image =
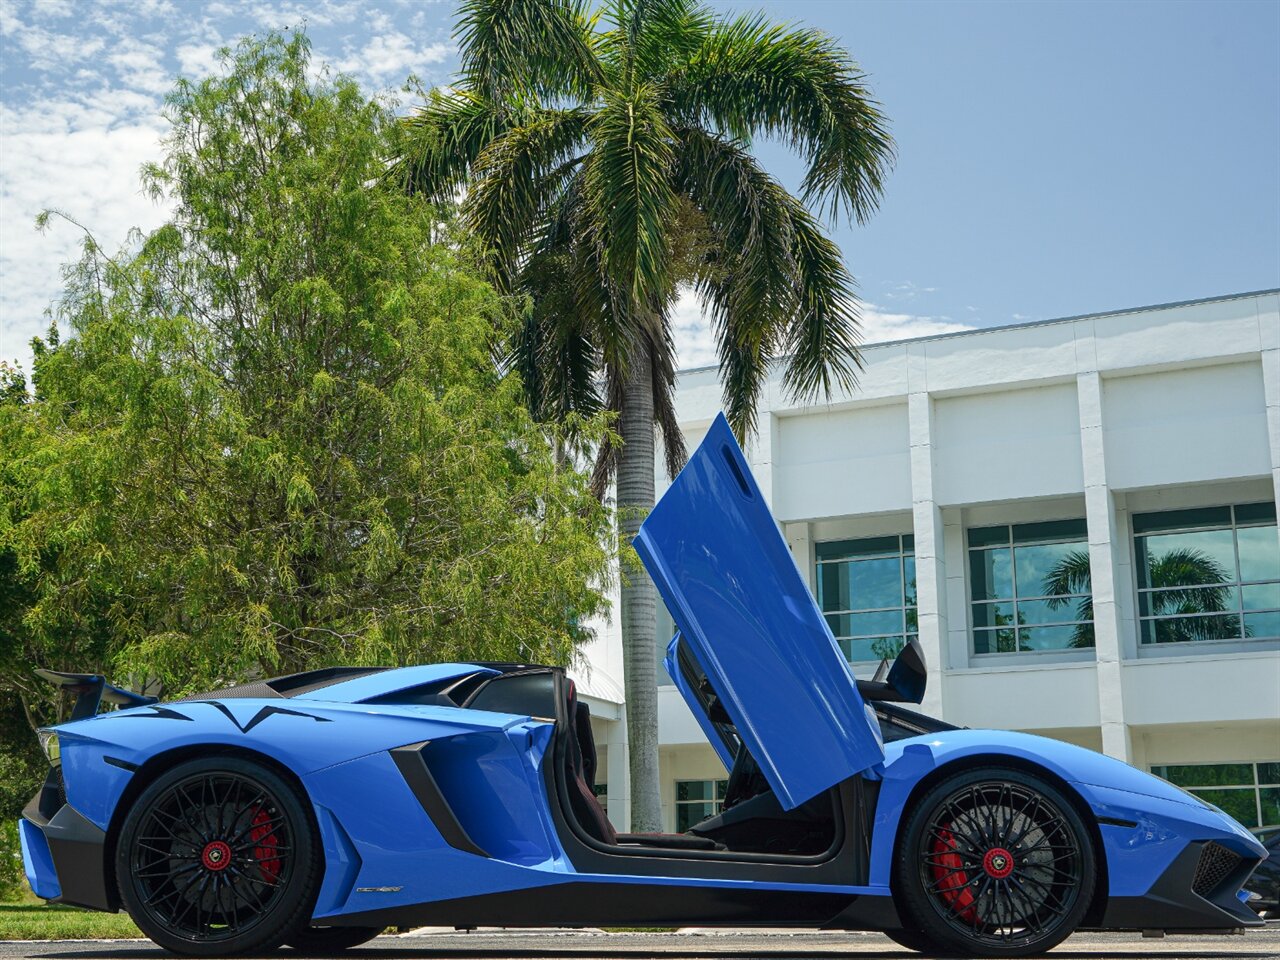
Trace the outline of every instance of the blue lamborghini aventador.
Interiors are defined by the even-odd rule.
[[[618,833],[594,796],[595,755],[588,710],[561,668],[507,663],[450,663],[389,669],[327,668],[160,703],[110,686],[96,675],[47,674],[79,696],[72,721],[41,733],[53,768],[19,824],[27,876],[39,897],[110,911],[125,909],[147,935],[172,952],[223,957],[288,944],[327,952],[361,943],[388,925],[765,925],[880,930],[913,949],[1013,957],[1043,953],[1078,928],[1225,929],[1259,924],[1242,887],[1266,852],[1250,833],[1214,806],[1123,763],[1075,746],[1019,733],[957,728],[902,706],[922,701],[926,675],[918,647],[908,645],[882,680],[855,680],[802,578],[722,417],[641,528],[635,544],[678,626],[666,666],[729,773],[722,811],[678,835]]]

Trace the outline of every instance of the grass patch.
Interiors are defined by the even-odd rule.
[[[0,940],[115,939],[139,938],[143,936],[126,914],[110,914],[60,905],[51,905],[32,898],[27,901],[11,904],[0,904]]]

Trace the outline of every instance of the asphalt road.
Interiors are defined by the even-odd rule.
[[[879,934],[864,933],[773,932],[641,933],[614,934],[582,931],[556,932],[479,932],[388,935],[343,955],[355,960],[421,957],[463,960],[549,960],[641,960],[645,958],[725,958],[729,960],[794,960],[854,957],[923,958],[898,946]],[[1050,953],[1053,958],[1091,960],[1135,960],[1139,958],[1167,958],[1171,960],[1226,960],[1230,958],[1280,958],[1280,923],[1239,936],[1170,936],[1160,939],[1145,939],[1137,934],[1078,934]],[[148,941],[112,941],[0,942],[0,958],[76,958],[80,960],[159,960],[168,956]],[[274,955],[276,960],[299,956],[283,949]]]

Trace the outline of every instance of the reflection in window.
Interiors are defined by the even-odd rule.
[[[676,781],[676,832],[682,833],[703,820],[721,812],[728,780],[689,781]]]
[[[909,639],[917,634],[916,580],[913,536],[892,536],[817,543],[815,547],[817,592],[819,605],[846,658],[853,663],[895,657]]]
[[[987,654],[1089,648],[1094,646],[1091,582],[1085,520],[1067,520],[969,529],[968,535],[974,654]]]
[[[1256,832],[1280,826],[1280,762],[1246,762],[1221,764],[1193,764],[1152,766],[1151,772],[1219,807],[1243,825]]]
[[[1262,503],[1133,515],[1141,642],[1145,644],[1203,641],[1280,638],[1280,541],[1277,537],[1275,504]]]

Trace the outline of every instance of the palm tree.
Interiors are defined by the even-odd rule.
[[[1212,557],[1193,549],[1179,548],[1151,558],[1147,565],[1149,585],[1156,590],[1149,594],[1152,616],[1214,613],[1226,610],[1231,598],[1227,587],[1228,575]],[[1094,643],[1092,622],[1093,610],[1089,556],[1087,550],[1074,550],[1060,558],[1045,578],[1043,589],[1046,594],[1084,594],[1076,599],[1076,619],[1086,622],[1076,625],[1072,641],[1072,647],[1092,647]],[[1220,639],[1223,631],[1239,634],[1240,619],[1232,614],[1216,617],[1193,617],[1165,622],[1172,641]],[[1050,609],[1060,609],[1073,598],[1057,595],[1048,601]]]
[[[410,189],[447,203],[464,193],[462,215],[485,247],[495,286],[525,303],[522,327],[510,345],[509,360],[520,373],[533,413],[548,422],[607,411],[617,414],[616,433],[596,448],[595,486],[601,495],[613,479],[624,555],[621,605],[633,831],[660,830],[657,764],[655,589],[628,549],[631,538],[654,502],[656,428],[661,430],[667,470],[675,474],[686,456],[673,405],[675,362],[669,312],[684,284],[698,292],[716,334],[728,417],[741,439],[752,432],[757,401],[774,360],[784,362],[784,385],[794,397],[812,397],[852,385],[859,365],[856,306],[842,256],[807,205],[862,221],[875,210],[893,148],[881,113],[848,55],[822,32],[776,26],[760,15],[724,17],[691,0],[612,0],[594,14],[585,0],[464,0],[457,29],[462,73],[456,86],[435,90],[407,124],[406,144],[393,170]],[[797,198],[761,167],[750,151],[755,136],[784,141],[808,164]]]

